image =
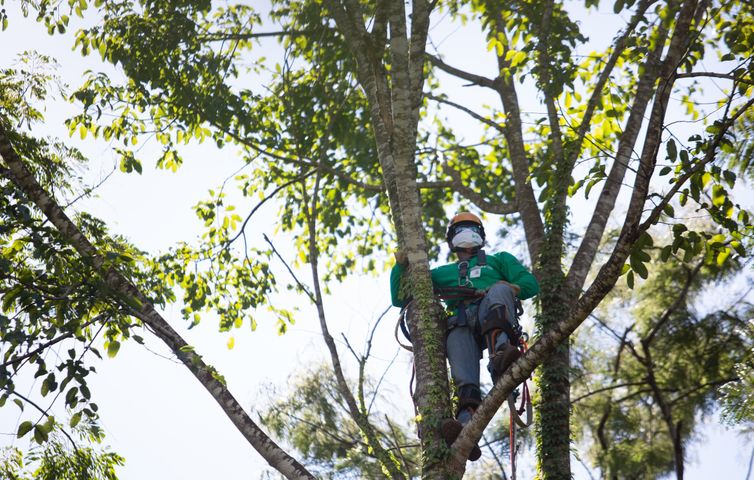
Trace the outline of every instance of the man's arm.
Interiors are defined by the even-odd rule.
[[[506,252],[502,252],[496,255],[501,262],[503,276],[505,281],[518,287],[519,291],[516,296],[523,300],[533,297],[539,293],[539,285],[535,276],[530,272],[512,255]]]
[[[393,306],[399,307],[403,308],[405,300],[401,296],[401,280],[407,264],[407,260],[405,255],[401,250],[395,253],[396,264],[392,267],[390,278],[391,300]]]

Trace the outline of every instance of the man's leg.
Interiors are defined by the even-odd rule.
[[[508,285],[499,283],[492,286],[480,304],[479,311],[479,318],[481,322],[481,330],[489,352],[490,362],[488,367],[494,383],[503,374],[511,364],[521,356],[518,346],[520,331],[515,313],[515,296],[513,290]]]
[[[464,424],[471,418],[467,413],[468,408],[475,409],[481,402],[481,394],[479,386],[480,369],[479,362],[481,355],[481,351],[476,341],[471,327],[467,325],[454,327],[449,331],[447,341],[447,354],[453,380],[458,392],[459,401],[457,417]]]
[[[454,317],[448,321],[449,332],[447,338],[447,355],[451,370],[451,375],[456,386],[459,399],[458,409],[456,413],[457,420],[449,420],[443,423],[443,436],[450,446],[461,431],[462,426],[470,420],[472,414],[481,402],[481,393],[479,387],[479,377],[480,373],[479,360],[481,356],[481,351],[474,337],[472,326],[468,325],[458,326]],[[471,461],[477,460],[482,454],[476,445],[468,457]]]

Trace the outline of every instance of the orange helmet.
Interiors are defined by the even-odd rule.
[[[453,217],[449,223],[446,237],[449,247],[453,250],[452,240],[456,233],[458,227],[474,225],[478,226],[478,232],[484,242],[485,237],[486,238],[482,221],[479,217],[469,212],[460,212]]]

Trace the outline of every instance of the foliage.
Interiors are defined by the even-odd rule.
[[[286,394],[285,398],[279,399],[274,386],[270,396],[273,401],[269,408],[260,417],[263,425],[302,454],[312,466],[316,465],[320,478],[380,478],[383,474],[382,468],[373,455],[358,427],[348,413],[348,409],[339,393],[332,371],[325,365],[315,369],[295,373],[288,383],[292,388]],[[394,412],[381,413],[370,408],[369,414],[381,440],[392,449],[395,449],[407,472],[419,473],[419,448],[411,439],[412,435],[407,427],[394,420]],[[375,405],[376,397],[384,397],[385,393],[375,392],[373,386],[367,385],[364,392],[370,406]]]
[[[32,446],[30,450],[24,454],[20,449],[13,447],[6,448],[0,454],[0,477],[9,480],[117,480],[115,468],[124,465],[124,459],[118,455],[105,449],[100,450],[90,445],[99,444],[102,440],[102,435],[95,425],[88,425],[87,428],[76,428],[81,441],[87,441],[87,446],[78,445],[71,448],[69,440],[58,433],[53,434],[47,442],[40,446]]]
[[[722,392],[741,387],[738,372],[747,362],[752,346],[746,320],[751,313],[751,304],[738,304],[733,296],[727,296],[724,302],[709,305],[709,292],[727,290],[726,284],[744,275],[736,265],[718,266],[713,258],[696,257],[687,262],[677,256],[662,262],[655,253],[648,279],[633,292],[624,287],[616,289],[593,326],[578,336],[578,372],[573,387],[575,407],[575,423],[582,433],[590,457],[606,478],[656,478],[674,471],[674,448],[685,448],[697,436],[699,419],[719,408],[720,401],[735,401]],[[669,429],[668,421],[678,429],[674,432]],[[615,315],[620,311],[630,312],[625,315]]]
[[[754,421],[754,376],[754,347],[748,350],[740,363],[735,366],[735,374],[738,379],[737,382],[728,384],[723,387],[723,414],[725,419],[732,424],[747,424],[751,425]],[[747,324],[738,327],[742,336],[750,338],[754,337],[754,325],[752,321],[754,311],[749,307]]]

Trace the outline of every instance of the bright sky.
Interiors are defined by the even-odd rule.
[[[105,442],[126,458],[126,466],[119,471],[121,480],[196,480],[208,478],[239,479],[260,478],[266,466],[261,458],[243,439],[207,393],[183,366],[161,356],[170,356],[166,348],[149,338],[148,348],[132,343],[124,344],[117,358],[97,363],[98,372],[91,384],[107,437]],[[154,170],[146,163],[143,175],[115,173],[97,192],[97,197],[78,205],[107,221],[112,231],[124,234],[138,247],[153,252],[167,248],[178,241],[195,239],[201,228],[190,207],[207,196],[207,189],[216,187],[240,166],[238,158],[208,146],[193,147],[186,164],[176,173]],[[256,412],[267,401],[270,384],[284,390],[288,376],[302,367],[326,360],[315,311],[299,299],[296,325],[283,337],[278,336],[272,322],[259,321],[259,328],[253,333],[246,327],[234,333],[235,349],[227,350],[228,334],[220,334],[210,318],[189,332],[180,317],[180,306],[167,308],[164,315],[200,354],[226,377],[229,387],[245,408]],[[332,291],[325,304],[336,340],[343,334],[360,350],[369,328],[390,303],[386,275],[375,277],[355,277]],[[2,34],[4,48],[0,52],[0,64],[7,67],[20,51],[36,50],[59,60],[61,77],[73,87],[86,69],[102,69],[93,56],[85,59],[71,52],[72,36],[47,37],[42,27],[11,13],[9,29]],[[716,477],[743,480],[751,444],[714,424],[704,430],[703,447],[692,447],[686,478],[692,480]],[[398,349],[392,334],[397,310],[391,310],[378,329],[370,368],[378,375],[391,365],[386,395],[394,405],[403,406],[402,416],[407,419],[411,408],[408,391],[409,357]],[[106,144],[81,143],[77,136],[66,141],[81,148],[93,159],[86,177],[93,182],[111,171],[115,161]],[[460,67],[475,57],[465,54],[473,38],[440,27],[431,35]],[[77,107],[54,101],[48,108],[44,134],[67,138],[67,130],[61,122],[76,111]],[[275,227],[275,206],[271,203],[259,212],[250,226],[251,236],[261,243],[261,233],[271,234]],[[14,406],[7,407],[0,411],[0,433],[14,432],[20,415]],[[460,86],[471,104],[494,103],[494,98],[480,97],[478,91]],[[0,445],[24,445],[11,435],[1,435]],[[612,15],[602,15],[597,24],[616,22]],[[521,478],[527,478],[526,471],[532,463],[523,462]],[[484,73],[484,68],[467,63],[468,69]],[[576,471],[576,479],[589,478],[584,471]],[[278,50],[270,42],[270,52],[263,52],[270,57]],[[280,237],[276,246],[290,252]],[[286,303],[291,300],[280,295],[275,300]],[[349,357],[341,343],[341,357]]]

